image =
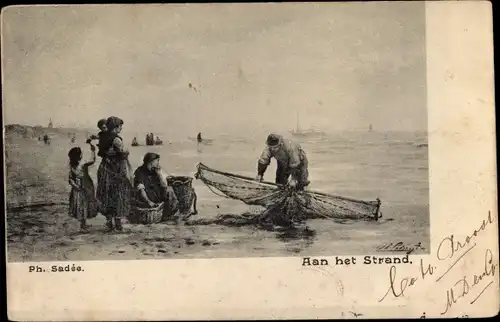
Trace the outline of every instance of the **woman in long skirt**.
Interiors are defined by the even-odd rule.
[[[97,194],[102,206],[103,212],[107,219],[106,225],[109,232],[114,229],[122,231],[121,217],[128,217],[130,210],[131,188],[131,176],[132,176],[130,164],[128,160],[128,151],[125,149],[122,138],[118,135],[121,131],[124,121],[117,117],[109,117],[106,123],[109,135],[109,144],[103,151],[103,159],[99,168],[100,176],[100,180]]]

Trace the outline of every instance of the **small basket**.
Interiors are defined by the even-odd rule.
[[[178,207],[180,213],[184,214],[189,212],[193,203],[194,193],[192,185],[193,178],[185,176],[168,176],[167,179],[168,184],[173,190],[178,201]]]
[[[135,206],[132,207],[132,210],[128,219],[130,224],[152,224],[161,223],[163,215],[164,203],[160,203],[157,207],[153,208],[142,208]]]

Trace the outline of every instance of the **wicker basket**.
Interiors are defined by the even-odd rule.
[[[184,214],[189,213],[193,202],[194,194],[192,184],[193,178],[184,176],[168,176],[167,179],[168,184],[173,190],[175,194],[178,201],[178,206],[180,214]]]
[[[136,206],[132,206],[132,210],[128,219],[131,224],[153,224],[160,223],[162,220],[164,207],[164,203],[160,203],[158,207],[152,208],[141,208]]]

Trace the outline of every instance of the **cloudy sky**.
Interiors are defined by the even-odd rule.
[[[386,3],[249,4],[69,6],[11,7],[3,11],[2,26],[4,123],[45,124],[51,116],[56,125],[94,127],[99,118],[111,115],[123,117],[127,130],[176,133],[183,136],[201,131],[215,134],[253,131],[257,129],[284,131],[294,128],[298,112],[302,127],[314,126],[325,131],[367,128],[371,122],[375,129],[394,130],[426,130],[425,8],[423,2],[409,3],[394,2]]]

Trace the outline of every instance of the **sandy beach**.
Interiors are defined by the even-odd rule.
[[[426,155],[417,141],[403,143],[385,135],[377,149],[369,149],[370,142],[363,142],[365,159],[361,159],[353,152],[341,151],[340,146],[356,145],[356,139],[348,145],[346,137],[338,137],[339,145],[329,154],[325,149],[325,144],[332,145],[333,139],[327,142],[303,143],[312,160],[310,172],[315,189],[368,200],[378,196],[382,199],[383,218],[376,222],[364,221],[339,221],[328,219],[307,220],[307,230],[288,231],[278,227],[266,230],[252,225],[234,225],[217,222],[217,216],[228,214],[240,215],[255,210],[240,202],[222,198],[213,194],[200,181],[193,181],[198,195],[198,213],[185,225],[168,224],[136,225],[125,223],[123,232],[105,233],[105,218],[101,215],[89,220],[90,232],[84,234],[79,232],[78,222],[67,214],[69,186],[67,182],[68,167],[66,153],[72,144],[64,133],[55,133],[50,147],[35,139],[9,132],[6,138],[7,200],[9,206],[51,202],[56,205],[7,211],[8,260],[12,262],[25,261],[171,258],[327,255],[358,255],[374,253],[380,245],[400,241],[407,245],[422,244],[414,253],[428,252],[429,239],[427,167]],[[166,144],[162,147],[154,147],[162,156],[162,167],[177,175],[193,175],[197,162],[220,165],[226,170],[253,176],[256,158],[261,147],[260,139],[253,143],[242,143],[242,139],[226,140],[221,137],[216,140],[213,146],[200,151],[190,142]],[[131,148],[131,161],[134,167],[138,166],[146,147]],[[381,147],[384,143],[398,157],[379,165],[382,160],[376,153],[387,154]],[[85,132],[78,132],[76,143],[85,148]],[[97,162],[90,173],[95,181]],[[402,171],[409,167],[406,172],[414,177],[404,177]],[[268,176],[272,181],[274,168],[270,168]],[[390,163],[395,160],[401,164],[401,169]],[[353,162],[343,161],[339,158],[352,158]],[[334,176],[327,171],[336,171]],[[417,163],[423,165],[419,171]]]

